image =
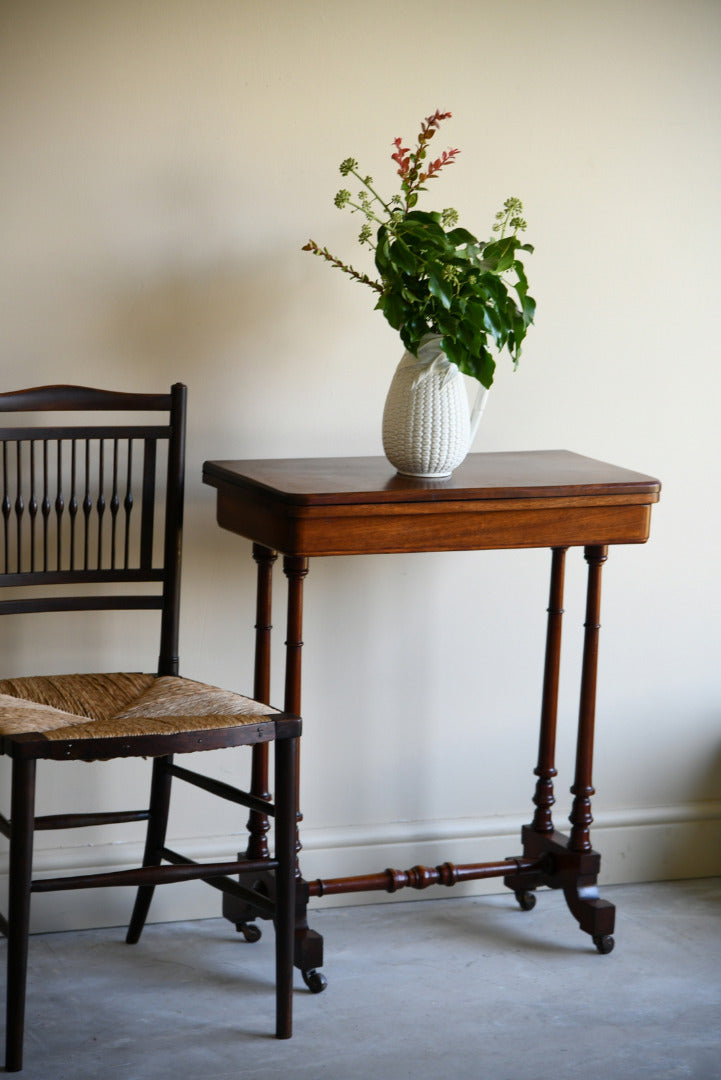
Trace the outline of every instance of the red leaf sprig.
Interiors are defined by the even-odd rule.
[[[403,146],[400,136],[393,140],[395,151],[391,156],[398,166],[398,174],[401,179],[401,188],[405,196],[405,210],[407,211],[417,204],[419,191],[425,190],[423,186],[427,180],[435,178],[443,167],[453,162],[460,151],[456,148],[443,151],[441,155],[423,168],[423,163],[428,155],[428,144],[435,135],[442,121],[452,116],[451,112],[443,112],[436,110],[434,114],[425,118],[421,125],[415,150]]]

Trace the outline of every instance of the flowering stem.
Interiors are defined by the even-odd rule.
[[[357,271],[350,265],[345,264],[330,253],[327,248],[320,248],[316,242],[310,240],[303,246],[302,250],[309,251],[314,254],[323,258],[337,268],[341,270],[355,280],[359,282],[367,285],[382,294],[383,289],[380,283]]]
[[[385,223],[372,211],[371,211],[369,206],[356,203],[350,199],[348,199],[345,204],[362,213],[369,219],[371,219],[380,225]]]
[[[382,205],[386,213],[390,213],[390,209],[388,205],[375,190],[369,181],[369,177],[363,178],[353,167],[350,171],[360,182],[365,187],[370,191],[374,198],[376,200]],[[374,217],[374,220],[380,221],[380,219]]]

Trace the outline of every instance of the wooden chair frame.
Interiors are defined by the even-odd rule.
[[[249,904],[261,916],[274,919],[276,934],[276,1036],[290,1037],[295,903],[295,840],[299,717],[268,711],[250,722],[168,734],[124,734],[116,736],[50,739],[40,731],[0,736],[0,751],[13,759],[10,819],[0,815],[0,830],[10,841],[8,919],[0,915],[0,929],[8,938],[6,1071],[19,1071],[22,1062],[31,893],[128,885],[139,888],[126,939],[131,944],[140,938],[156,884],[198,879]],[[0,395],[0,413],[167,413],[164,423],[93,422],[1,426],[0,445],[3,491],[1,509],[0,587],[12,587],[12,599],[0,601],[0,614],[58,611],[159,610],[161,626],[157,675],[177,677],[185,441],[186,387],[176,383],[167,394],[120,393],[73,386],[50,386]],[[245,858],[201,864],[166,847],[165,839],[173,778],[275,819],[275,858]],[[132,755],[153,758],[149,805],[139,810],[35,816],[36,769],[38,760],[106,760]],[[147,821],[147,835],[142,866],[122,871],[32,879],[34,831]],[[259,797],[175,764],[174,754],[275,742],[275,801]],[[168,446],[162,545],[157,543],[158,448]],[[271,896],[243,883],[247,875],[273,870]],[[134,445],[143,447],[139,506],[133,489]],[[113,586],[112,594],[92,595],[73,587],[90,585]],[[98,482],[92,494],[90,472]],[[162,547],[162,563],[153,556]],[[143,590],[127,592],[140,582]]]

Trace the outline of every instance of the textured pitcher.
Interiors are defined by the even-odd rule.
[[[398,365],[389,389],[383,415],[383,445],[386,456],[402,475],[437,478],[447,477],[465,459],[476,432],[489,393],[481,384],[473,408],[470,412],[466,388],[458,366],[450,361],[440,347],[441,335],[427,334],[422,338],[417,357],[406,351]]]

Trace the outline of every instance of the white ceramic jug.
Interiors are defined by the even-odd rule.
[[[398,365],[389,389],[383,415],[383,447],[389,460],[401,474],[420,477],[441,478],[449,476],[466,456],[477,430],[489,391],[480,384],[473,408],[470,412],[466,388],[458,366],[450,361],[440,347],[441,335],[427,333],[422,340],[416,356],[406,351]]]

